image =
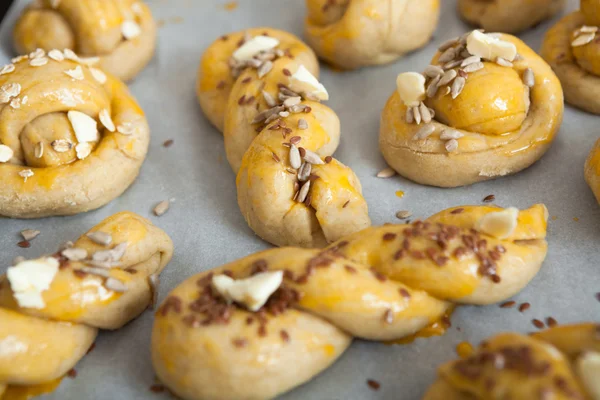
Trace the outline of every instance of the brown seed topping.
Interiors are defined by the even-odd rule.
[[[283,72],[284,75],[289,77],[293,75],[292,74],[288,69],[284,68],[282,72]]]
[[[410,299],[411,297],[411,296],[408,290],[404,288],[400,288],[399,291],[400,295],[406,299]]]
[[[495,195],[491,194],[489,195],[485,197],[484,196],[483,202],[493,202],[495,199]]]
[[[398,236],[394,233],[385,233],[383,236],[383,240],[386,241],[391,241],[393,240]]]
[[[172,139],[168,139],[170,140],[166,140],[163,144],[163,147],[167,148],[172,146],[174,144],[174,140]]]
[[[379,390],[381,386],[381,384],[377,381],[372,379],[368,379],[367,382],[367,386],[368,384],[369,388],[375,391]]]
[[[333,159],[332,156],[326,156],[324,159],[324,161],[326,164],[331,163]]]
[[[247,339],[243,338],[237,338],[232,340],[232,344],[237,348],[241,348],[246,347],[248,343]]]
[[[347,201],[343,204],[342,208],[345,208],[349,205],[350,201],[349,199],[348,201]]]
[[[67,372],[67,375],[68,377],[73,379],[77,377],[77,371],[73,368],[71,369]]]
[[[502,308],[511,308],[515,306],[516,304],[516,302],[514,301],[508,301],[503,303],[499,306]]]
[[[373,274],[376,279],[382,282],[385,282],[387,279],[387,277],[372,267],[373,268],[370,268],[371,273]]]
[[[165,391],[165,387],[161,384],[155,384],[150,387],[150,391],[154,393],[161,393]]]
[[[544,322],[538,319],[534,319],[533,318],[532,323],[535,327],[539,329],[543,329],[545,326]]]
[[[222,80],[217,84],[217,89],[221,90],[225,88],[226,84],[226,82]]]
[[[276,153],[272,152],[272,157],[275,162],[279,163],[281,161],[279,157],[278,157]]]
[[[384,314],[383,318],[384,322],[388,324],[392,324],[394,320],[394,315],[392,310],[391,309],[387,309]]]
[[[248,77],[244,79],[243,78],[242,83],[244,83],[245,84],[250,82],[252,79],[251,77]]]
[[[526,302],[527,303],[522,303],[519,307],[519,311],[522,312],[524,312],[530,308],[530,303]]]
[[[17,243],[18,246],[22,248],[29,248],[31,247],[31,243],[29,241],[25,240]]]
[[[286,343],[288,343],[290,340],[290,336],[286,330],[281,330],[280,332],[280,336],[282,340]]]
[[[164,317],[171,311],[175,312],[176,314],[180,314],[182,310],[182,301],[179,297],[173,296],[169,296],[158,310],[157,314],[159,314]]]
[[[346,271],[352,274],[358,273],[357,272],[356,268],[353,267],[349,265],[345,265],[344,267]]]
[[[547,325],[551,328],[557,326],[558,324],[557,320],[552,317],[548,317],[546,320]]]
[[[463,212],[464,210],[464,208],[456,208],[458,209],[453,209],[455,210],[451,211],[451,214],[459,214]]]

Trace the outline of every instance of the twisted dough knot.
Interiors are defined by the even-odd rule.
[[[14,46],[19,54],[25,54],[41,48],[47,51],[54,49],[71,49],[83,56],[98,57],[98,66],[125,81],[130,80],[142,70],[150,60],[154,52],[156,36],[156,26],[149,8],[142,1],[132,0],[35,0],[23,13],[17,22],[14,31]]]
[[[589,112],[600,114],[600,102],[597,95],[600,85],[600,45],[598,33],[600,26],[600,3],[596,0],[582,0],[581,9],[564,17],[553,27],[547,33],[540,53],[552,67],[561,81],[567,102]]]
[[[224,36],[208,48],[203,56],[198,78],[198,97],[203,110],[213,124],[223,130],[228,161],[237,174],[238,204],[248,224],[262,238],[276,245],[291,245],[305,247],[319,247],[370,225],[367,206],[361,192],[360,182],[351,169],[331,157],[339,143],[340,129],[339,120],[334,111],[318,102],[317,96],[326,97],[327,93],[322,86],[318,89],[299,79],[318,74],[318,62],[310,49],[292,34],[267,28],[257,28]],[[263,40],[277,40],[279,45],[242,62],[231,57],[247,43],[256,43],[257,37]]]
[[[545,20],[551,18],[562,10],[566,4],[566,0],[458,0],[458,11],[464,19],[470,23],[483,28],[487,31],[513,33],[518,33],[527,29],[535,26]]]
[[[482,343],[474,355],[462,360],[450,362],[440,368],[438,379],[423,398],[427,400],[468,400],[498,398],[529,399],[571,399],[575,400],[596,399],[600,397],[600,386],[598,382],[598,374],[600,366],[600,325],[588,323],[552,328],[529,336],[513,333],[500,334]]]
[[[391,62],[408,52],[415,50],[425,45],[430,39],[437,26],[440,4],[439,0],[306,0],[308,11],[305,30],[307,41],[319,56],[335,66],[345,69],[352,69],[364,66],[382,64]]]
[[[134,181],[145,158],[149,143],[149,129],[144,114],[123,83],[95,68],[82,64],[73,52],[53,50],[47,54],[41,49],[27,56],[19,57],[0,71],[0,185],[3,189],[0,195],[0,216],[27,218],[74,214],[98,208],[120,195]]]
[[[501,210],[494,207],[464,207],[448,209],[423,222],[369,228],[349,236],[323,250],[284,248],[264,251],[190,278],[177,287],[157,311],[152,340],[153,363],[159,379],[178,395],[186,399],[261,399],[272,398],[305,382],[333,363],[350,344],[353,337],[371,340],[393,340],[407,337],[439,320],[456,304],[488,304],[504,300],[518,292],[535,276],[545,257],[548,248],[545,240],[547,212],[543,205],[537,205],[516,215],[514,229],[501,240],[475,230],[482,218]],[[227,304],[211,286],[212,277],[223,273],[239,280],[264,271],[284,271],[283,284],[259,311],[252,313],[234,304]]]
[[[600,139],[597,140],[588,157],[586,161],[585,168],[585,179],[595,195],[600,204]]]
[[[0,276],[0,343],[3,349],[0,353],[0,397],[8,384],[8,393],[12,392],[10,385],[17,385],[13,389],[18,392],[18,387],[48,383],[65,375],[86,353],[97,336],[98,329],[118,329],[136,317],[155,301],[159,274],[170,260],[173,252],[173,245],[167,234],[136,214],[126,212],[117,214],[105,220],[69,247],[51,256],[51,260],[58,260],[59,266],[48,287],[40,295],[41,305],[26,304],[18,285],[20,281],[11,277],[11,269],[19,269],[22,264],[9,268],[8,275]],[[42,272],[36,271],[30,279],[42,276]]]
[[[388,164],[402,175],[419,183],[443,187],[456,187],[515,173],[527,168],[536,161],[548,150],[561,124],[564,109],[561,85],[549,66],[524,43],[515,37],[503,34],[486,35],[475,31],[449,41],[442,45],[423,74],[423,101],[414,105],[407,104],[396,91],[390,98],[383,111],[380,132],[380,148]],[[471,53],[480,50],[470,44],[478,36],[484,36],[485,40],[515,49],[518,56],[511,62],[501,58],[490,60]]]

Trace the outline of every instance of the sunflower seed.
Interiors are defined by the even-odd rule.
[[[535,77],[532,69],[531,68],[527,68],[524,72],[523,77],[523,81],[527,87],[532,88],[535,84]]]
[[[419,111],[421,115],[422,121],[427,124],[430,122],[431,122],[432,118],[428,108],[427,107],[422,101],[419,106]]]
[[[105,128],[111,132],[115,132],[115,126],[108,109],[102,109],[99,114],[99,119],[102,124]]]
[[[62,61],[65,59],[64,55],[61,51],[57,49],[53,49],[48,52],[48,57],[58,62]]]
[[[81,66],[77,66],[76,68],[64,71],[65,74],[76,80],[83,80],[85,77]]]
[[[459,66],[462,62],[462,60],[458,59],[460,60],[455,60],[443,65],[443,69],[447,70],[452,69]]]
[[[37,230],[27,229],[20,232],[24,240],[29,241],[30,241],[36,238],[41,232]]]
[[[438,59],[438,63],[442,64],[454,60],[457,55],[456,50],[453,48],[448,48],[442,53]]]
[[[38,142],[35,147],[34,150],[34,154],[35,158],[42,158],[42,157],[44,153],[44,143],[42,142]]]
[[[459,57],[463,59],[464,59],[468,58],[472,56],[470,52],[466,49],[464,49],[460,52]]]
[[[440,52],[444,52],[445,51],[449,48],[459,43],[459,38],[453,38],[444,42],[438,47],[438,51]]]
[[[59,251],[61,251],[72,248],[74,247],[74,243],[71,241],[67,241],[63,243],[59,246]]]
[[[283,106],[275,106],[275,107],[265,110],[256,115],[251,123],[253,124],[265,121],[272,116],[277,114],[285,109]],[[263,94],[265,93],[267,92],[263,92]]]
[[[92,146],[90,143],[84,142],[82,143],[78,143],[75,147],[76,155],[78,159],[82,160],[86,158],[90,155],[92,150]]]
[[[286,118],[291,114],[287,111],[281,111],[283,112],[279,112],[279,116],[283,118]]]
[[[311,185],[311,181],[309,180],[310,181],[306,181],[300,189],[298,193],[298,196],[296,200],[297,202],[302,203],[306,200]]]
[[[466,83],[465,78],[461,77],[457,77],[454,81],[451,88],[451,94],[453,99],[455,99],[462,91]]]
[[[304,160],[312,164],[318,165],[322,165],[326,163],[321,159],[321,157],[314,152],[307,150],[304,156]]]
[[[437,93],[440,86],[439,83],[443,75],[443,74],[439,75],[438,75],[434,78],[432,80],[427,88],[426,94],[427,93],[427,98],[433,98]]]
[[[103,250],[95,252],[92,256],[92,260],[97,261],[106,261],[113,262],[120,261],[124,255],[126,251],[128,245],[127,241],[119,244],[112,249],[108,250]]]
[[[514,62],[516,62],[524,60],[524,57],[518,53],[517,53],[513,61]]]
[[[103,232],[99,231],[96,231],[88,233],[85,235],[94,243],[99,245],[106,246],[110,245],[112,242],[112,237],[110,234]]]
[[[429,65],[425,68],[424,73],[424,75],[431,78],[435,78],[440,75],[444,73],[444,71],[441,67],[434,65]]]
[[[456,70],[451,69],[451,70],[446,71],[440,80],[438,84],[439,87],[444,86],[448,84],[454,80],[457,76],[457,74],[458,74]]]
[[[304,119],[299,119],[298,122],[298,129],[303,130],[309,129],[308,128],[308,124],[306,120]]]
[[[396,213],[396,217],[399,219],[406,219],[412,216],[412,214],[410,211],[402,210],[404,211],[399,211]]]
[[[584,33],[593,33],[597,32],[599,28],[596,26],[588,26],[584,25],[579,28],[579,32]]]
[[[297,105],[302,101],[301,97],[290,97],[286,99],[283,104],[286,107],[291,107]]]
[[[422,118],[418,107],[419,106],[411,107],[414,120],[417,125],[420,125]]]
[[[435,130],[435,126],[432,124],[427,124],[420,128],[415,134],[412,139],[415,140],[420,140],[425,139],[431,135]]]
[[[296,169],[300,168],[302,163],[300,155],[298,148],[294,145],[292,144],[290,147],[289,158],[291,167],[295,169]]]
[[[450,139],[452,140],[448,140],[445,144],[445,147],[448,152],[453,152],[457,150],[458,148],[458,141],[454,139]]]
[[[431,108],[428,108],[428,110],[430,114],[432,119],[435,117],[435,110]]]
[[[43,66],[47,64],[48,62],[48,58],[44,57],[39,57],[41,58],[35,58],[30,60],[30,66],[35,67]]]
[[[378,172],[376,176],[377,178],[381,178],[384,179],[392,177],[396,175],[396,171],[390,167],[388,167]]]
[[[168,200],[164,200],[159,203],[154,207],[153,212],[156,216],[161,216],[163,215],[169,210],[170,206],[170,201]]]
[[[497,57],[495,61],[498,65],[506,67],[513,67],[513,63],[501,57]]]
[[[158,302],[158,298],[160,282],[159,277],[157,274],[151,274],[148,278],[148,283],[150,288],[151,294],[151,301],[149,307],[150,309],[154,309],[156,305]]]
[[[110,278],[110,273],[109,269],[98,267],[93,267],[85,266],[78,269],[81,271],[88,274],[102,277],[106,278]]]
[[[16,68],[14,64],[7,64],[0,69],[0,75],[2,75],[14,72]]]
[[[101,84],[105,84],[106,83],[108,79],[105,73],[99,69],[91,67],[89,68],[90,72],[96,81]]]
[[[302,181],[306,181],[310,175],[312,170],[312,164],[308,162],[304,162],[301,166],[298,172],[298,180]]]
[[[472,73],[484,68],[484,64],[481,62],[475,62],[477,63],[472,63],[468,65],[463,68],[463,71],[467,73]]]
[[[593,40],[594,40],[596,34],[594,33],[584,33],[574,39],[571,43],[572,47],[577,47],[585,45],[589,43]]]
[[[481,57],[476,55],[472,55],[474,56],[469,56],[462,61],[461,63],[461,67],[465,67],[466,66],[474,63],[481,62]]]
[[[28,54],[30,59],[34,59],[38,58],[45,57],[46,54],[44,50],[40,48],[37,48],[36,50]]]
[[[28,181],[26,180],[34,175],[34,173],[31,169],[27,169],[19,172],[19,175],[24,178],[25,181]]]
[[[122,293],[126,291],[127,290],[127,286],[122,282],[114,278],[110,277],[105,281],[104,285],[106,288],[115,292]]]
[[[271,61],[267,60],[257,69],[257,74],[259,79],[264,77],[265,76],[271,71],[273,67],[273,63]]]
[[[440,135],[440,139],[443,140],[458,139],[464,136],[464,134],[457,130],[450,128],[445,128]]]
[[[408,124],[410,124],[414,123],[414,118],[412,110],[412,108],[408,107],[406,110],[406,112],[405,119]]]
[[[82,248],[69,247],[62,250],[61,255],[71,261],[79,261],[83,260],[87,258],[88,254],[86,250]]]
[[[292,113],[298,113],[305,112],[308,107],[307,105],[302,104],[298,104],[288,108],[288,111]]]
[[[275,100],[267,91],[263,90],[262,93],[263,97],[265,101],[269,107],[275,107],[277,104]]]

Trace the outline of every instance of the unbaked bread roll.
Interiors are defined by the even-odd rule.
[[[544,39],[540,54],[551,66],[560,80],[565,94],[565,98],[568,103],[591,113],[600,114],[600,42],[598,42],[598,30],[600,26],[600,0],[581,0],[581,9],[564,17],[552,28],[548,31]]]
[[[0,69],[0,188],[0,216],[19,218],[33,218],[80,213],[101,207],[120,195],[130,186],[137,176],[147,153],[149,142],[149,129],[144,113],[121,81],[93,67],[88,67],[71,51],[52,50],[48,53],[40,50],[19,58]]]
[[[0,277],[0,363],[0,398],[5,387],[5,399],[12,399],[11,394],[19,393],[32,386],[50,383],[64,376],[86,353],[95,339],[99,329],[118,329],[139,315],[155,301],[158,284],[158,276],[172,257],[173,245],[167,234],[136,214],[125,212],[109,217],[77,240],[51,256],[20,262],[7,270],[7,274]]]
[[[346,69],[353,69],[365,66],[389,63],[409,52],[421,48],[429,42],[437,26],[440,12],[440,0],[306,0],[309,15],[306,19],[305,34],[308,43],[322,59],[339,68]]]
[[[34,0],[25,10],[16,23],[13,39],[15,48],[19,54],[27,54],[39,48],[48,51],[55,49],[70,49],[83,57],[87,57],[87,61],[125,81],[131,80],[148,64],[154,53],[156,38],[156,26],[149,8],[144,2],[137,0]]]
[[[445,364],[439,369],[438,379],[424,396],[424,400],[457,400],[518,399],[548,399],[565,400],[569,399],[594,400],[600,399],[600,325],[591,323],[556,327],[528,336],[515,333],[503,333],[484,341],[472,356]]]
[[[513,296],[526,286],[539,270],[547,252],[546,232],[547,210],[542,204],[523,211],[480,206],[455,207],[409,225],[391,225],[369,228],[349,236],[322,250],[283,248],[264,251],[189,278],[172,291],[157,311],[152,337],[152,361],[159,380],[178,396],[188,400],[248,400],[273,398],[309,380],[333,363],[350,344],[352,337],[370,340],[395,340],[407,337],[438,321],[456,304],[492,304]]]
[[[352,170],[331,157],[339,144],[340,124],[336,113],[319,101],[328,99],[328,91],[318,81],[318,62],[313,52],[296,37],[288,33],[268,28],[256,28],[245,31],[229,34],[215,41],[204,53],[198,75],[197,93],[201,107],[211,122],[224,133],[227,158],[237,177],[238,204],[249,226],[263,239],[280,246],[321,247],[342,237],[370,226],[367,204],[362,195],[360,182]]]
[[[587,159],[585,166],[585,178],[588,184],[592,190],[598,201],[600,204],[600,139],[598,139],[595,144],[590,153]]]
[[[548,150],[562,122],[564,107],[561,85],[549,66],[524,43],[515,37],[504,34],[489,34],[473,31],[443,44],[423,73],[405,73],[398,76],[398,88],[387,102],[381,116],[380,148],[388,164],[401,175],[421,184],[443,187],[456,187],[513,174],[526,168],[535,162]]]
[[[458,6],[459,12],[464,19],[470,23],[479,26],[487,31],[513,33],[518,33],[527,29],[533,27],[547,19],[551,18],[562,10],[565,6],[566,0],[458,0]]]

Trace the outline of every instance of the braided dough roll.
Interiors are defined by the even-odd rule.
[[[585,177],[586,181],[592,190],[598,201],[600,204],[600,139],[597,140],[588,157],[586,161],[585,168]]]
[[[545,20],[551,18],[562,10],[566,4],[566,0],[458,0],[458,9],[461,16],[467,21],[488,31],[498,32],[515,33],[515,34],[535,26]]]
[[[451,46],[438,51],[427,68],[422,100],[417,107],[408,107],[396,90],[382,111],[379,144],[387,163],[401,175],[418,183],[442,187],[457,187],[516,173],[528,167],[542,157],[552,144],[562,122],[564,109],[561,85],[549,66],[532,50],[516,37],[504,34],[492,36],[475,31],[464,35]],[[504,66],[469,53],[466,41],[478,34],[491,41],[499,41],[506,46],[515,48],[519,56],[512,62],[502,61]],[[437,87],[434,91],[428,91],[432,86]]]
[[[156,313],[152,339],[153,364],[158,378],[177,395],[188,400],[270,399],[309,380],[333,363],[348,347],[353,337],[371,340],[393,340],[405,338],[438,321],[456,304],[489,304],[505,300],[517,293],[536,275],[547,253],[546,232],[547,209],[542,204],[523,211],[473,206],[448,209],[426,220],[407,225],[391,225],[369,228],[338,241],[323,250],[292,248],[274,249],[255,254],[190,278],[173,290]],[[262,278],[275,275],[283,276],[282,283],[261,308],[249,308],[237,303],[227,303],[217,285],[218,280],[227,279]],[[491,225],[508,227],[500,239],[491,235],[490,220],[497,222]],[[261,287],[244,295],[244,300],[263,293]]]
[[[597,39],[598,35],[597,31],[600,26],[600,0],[583,0],[581,4],[581,9],[566,16],[547,32],[543,42],[540,54],[551,66],[560,80],[565,94],[565,98],[568,103],[583,110],[596,114],[600,114],[600,44]]]
[[[298,79],[312,75],[315,82],[319,71],[318,62],[313,52],[296,37],[288,33],[268,28],[255,28],[247,31],[228,34],[215,41],[204,53],[198,74],[197,93],[201,107],[212,124],[223,131],[228,162],[237,174],[238,205],[249,225],[261,238],[279,246],[321,247],[340,238],[370,225],[367,205],[362,195],[360,182],[352,170],[331,157],[339,144],[340,132],[339,119],[333,110],[319,102],[319,96],[327,99],[327,93],[322,84],[317,94],[312,92],[318,89]],[[256,51],[245,61],[235,60],[239,52],[252,45],[258,46],[273,40],[277,45],[261,52]]]
[[[600,398],[600,386],[598,380],[600,369],[600,326],[592,323],[583,323],[552,328],[529,336],[515,333],[503,333],[484,341],[472,356],[465,359],[451,362],[440,367],[437,380],[425,395],[423,400],[472,400],[498,398],[527,399],[586,399],[595,400]]]
[[[4,385],[8,385],[7,394],[21,390],[26,386],[39,385],[53,381],[65,375],[86,353],[95,339],[99,329],[117,330],[135,318],[153,303],[158,289],[158,276],[171,259],[173,251],[173,245],[168,235],[145,219],[133,213],[123,212],[106,219],[69,247],[51,256],[33,261],[60,265],[52,277],[46,290],[39,292],[39,304],[26,303],[18,285],[20,280],[11,277],[11,269],[18,270],[24,268],[22,262],[10,268],[7,275],[0,276],[0,343],[6,345],[0,353],[0,396]],[[43,274],[38,270],[27,279],[33,279]]]
[[[437,26],[440,12],[440,0],[306,0],[308,15],[306,20],[305,33],[307,41],[320,57],[337,67],[345,69],[354,69],[359,67],[389,63],[409,52],[425,46],[432,36]]]
[[[46,51],[54,49],[71,49],[81,56],[90,57],[89,62],[94,62],[96,66],[127,82],[132,79],[148,64],[154,53],[156,38],[156,25],[148,7],[144,2],[136,0],[34,0],[25,10],[18,20],[14,29],[13,39],[15,48],[19,54],[26,54],[40,48]]]
[[[51,51],[48,55],[41,50],[26,56],[22,56],[3,68],[0,77],[0,188],[0,216],[19,218],[35,218],[59,215],[72,215],[101,207],[120,195],[130,186],[137,176],[147,153],[150,138],[149,129],[144,113],[121,81],[96,69],[71,59],[64,59],[65,55],[77,58],[72,52]]]

